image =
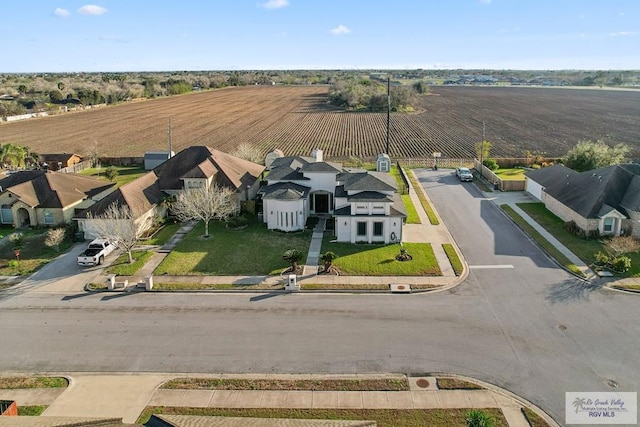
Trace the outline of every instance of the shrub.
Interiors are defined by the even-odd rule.
[[[493,426],[494,422],[493,418],[485,412],[480,410],[470,410],[466,415],[465,421],[466,421],[468,427],[489,427]]]
[[[7,262],[7,266],[10,268],[17,269],[19,266],[19,262],[16,260],[11,260]]]
[[[488,159],[483,160],[483,165],[492,171],[499,169],[499,165],[495,159],[488,158]]]
[[[119,174],[118,170],[113,166],[110,166],[105,169],[105,177],[111,181],[114,181],[115,179]]]
[[[565,222],[564,226],[566,231],[575,236],[582,237],[584,237],[584,231],[579,227],[575,221],[571,220],[572,221]]]
[[[608,264],[610,260],[610,256],[607,254],[600,251],[598,251],[594,256],[596,264],[600,265],[604,265],[603,266]]]
[[[227,219],[227,226],[230,228],[239,228],[248,225],[248,220],[246,217],[242,216],[235,216]]]
[[[24,237],[23,233],[19,232],[16,232],[9,235],[9,240],[13,245],[17,247],[21,246],[24,242]]]
[[[617,272],[626,272],[630,270],[631,266],[631,259],[627,256],[622,255],[612,259],[610,263],[611,269]]]
[[[531,168],[536,170],[541,168],[542,167],[538,164],[533,164],[532,163]]]

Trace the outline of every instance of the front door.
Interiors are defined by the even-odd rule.
[[[329,194],[315,194],[315,213],[319,214],[320,213],[329,213]]]

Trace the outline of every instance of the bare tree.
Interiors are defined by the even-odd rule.
[[[258,147],[247,143],[241,143],[232,154],[233,156],[256,163],[260,164],[264,164],[264,157]]]
[[[625,236],[619,236],[613,237],[603,242],[608,252],[615,257],[628,253],[637,252],[640,248],[640,240],[633,236],[627,235]]]
[[[237,212],[238,206],[234,193],[231,189],[213,184],[211,186],[186,190],[178,195],[171,209],[176,215],[180,221],[187,221],[194,220],[203,221],[205,226],[205,237],[209,237],[209,223],[212,219],[225,220]]]
[[[59,252],[59,246],[64,240],[66,233],[65,228],[52,228],[47,231],[47,235],[44,241],[44,244],[49,247],[51,247],[57,252]]]
[[[88,214],[87,219],[87,228],[95,230],[100,236],[107,239],[113,243],[119,248],[127,252],[129,263],[133,263],[132,250],[137,243],[138,239],[151,225],[151,221],[147,220],[138,221],[137,222],[128,206],[120,206],[117,202],[113,202],[102,214],[95,216]]]

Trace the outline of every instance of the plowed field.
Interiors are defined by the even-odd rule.
[[[174,151],[193,145],[205,145],[231,152],[242,142],[257,145],[264,153],[278,147],[288,155],[309,154],[313,148],[323,149],[327,157],[373,157],[384,150],[386,138],[386,113],[343,112],[326,106],[327,86],[299,87],[249,87],[233,88],[133,103],[94,110],[0,125],[0,144],[11,143],[29,146],[33,151],[43,153],[70,152],[85,153],[87,147],[96,143],[101,156],[142,156],[146,150],[166,150],[168,119],[172,118]],[[525,150],[544,152],[549,156],[560,156],[580,140],[603,138],[614,143],[623,142],[632,146],[634,157],[640,157],[640,91],[620,91],[584,89],[458,87],[434,87],[430,95],[422,97],[419,113],[392,113],[390,153],[392,157],[429,157],[433,151],[443,152],[443,157],[468,158],[475,154],[474,144],[482,139],[482,122],[486,121],[486,139],[493,143],[492,157],[522,157]]]

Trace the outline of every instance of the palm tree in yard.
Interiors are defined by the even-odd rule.
[[[324,272],[329,272],[329,271],[332,266],[332,261],[338,257],[334,252],[330,251],[329,251],[320,255],[320,259],[323,261],[324,265]]]
[[[302,252],[296,249],[289,249],[283,253],[283,259],[291,264],[291,269],[294,273],[296,271],[298,264],[298,263],[302,258],[303,255]]]

